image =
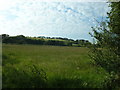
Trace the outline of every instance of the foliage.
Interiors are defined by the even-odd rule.
[[[119,35],[120,29],[119,31],[120,22],[119,20],[120,18],[118,14],[120,14],[120,4],[119,2],[117,3],[111,3],[111,8],[112,8],[110,13],[108,14],[110,19],[110,21],[108,22],[101,22],[100,21],[99,26],[92,28],[94,33],[95,34],[91,34],[91,35],[95,40],[96,42],[94,43],[92,49],[91,47],[91,52],[92,54],[90,56],[95,64],[98,66],[102,67],[103,68],[108,72],[109,72],[110,76],[111,77],[107,77],[105,83],[106,83],[106,87],[114,88],[119,87],[120,79],[120,33]]]
[[[85,46],[89,47],[91,44],[88,40],[86,40],[80,39],[82,40],[78,40],[74,41],[74,44],[78,44],[77,45],[82,47]]]
[[[43,45],[47,45],[62,46],[75,46],[73,44],[77,42],[73,40],[72,39],[64,38],[59,38],[61,37],[57,38],[51,37],[53,38],[47,37],[42,37],[44,36],[40,37],[41,36],[37,37],[32,38],[34,37],[26,37],[22,35],[14,36],[15,37],[11,36],[10,36],[6,34],[2,34],[2,39],[3,43],[19,44],[30,44]],[[76,46],[88,46],[92,44],[87,40],[78,40],[82,42],[76,44],[78,45]]]
[[[108,15],[110,19],[109,26],[111,31],[116,34],[120,36],[120,29],[119,31],[120,27],[120,1],[118,2],[111,2],[110,6],[111,8],[111,10],[108,14]]]
[[[113,33],[106,29],[102,30],[104,29],[102,27],[98,27],[97,30],[94,27],[93,29],[94,33],[93,37],[95,38],[97,42],[96,44],[94,43],[92,48],[91,46],[91,52],[92,54],[90,56],[96,65],[101,67],[105,69],[112,77],[108,77],[112,79],[109,79],[109,81],[106,81],[104,82],[109,83],[110,83],[108,86],[108,84],[107,85],[107,87],[112,87],[113,89],[115,82],[118,87],[118,84],[120,81],[118,81],[120,72],[120,56],[118,54],[117,47],[118,49],[117,45],[119,44],[116,39],[117,39],[117,36]],[[112,86],[109,86],[109,85],[113,85]],[[114,84],[112,84],[111,83],[114,83]],[[108,78],[106,79],[108,80]]]

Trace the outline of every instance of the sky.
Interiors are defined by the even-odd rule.
[[[70,38],[75,40],[78,39],[83,39],[87,40],[92,41],[92,39],[90,35],[89,36],[89,32],[92,32],[91,26],[96,26],[98,23],[95,21],[101,21],[106,19],[107,15],[106,13],[111,9],[108,7],[108,3],[104,2],[99,2],[100,0],[97,2],[91,1],[93,2],[87,1],[89,2],[75,1],[69,1],[69,0],[65,2],[66,1],[60,0],[56,1],[52,0],[47,1],[35,0],[0,0],[0,34],[9,34],[10,36],[21,35],[30,36],[34,37],[35,36],[58,37]]]

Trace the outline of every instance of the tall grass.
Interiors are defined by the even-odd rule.
[[[88,48],[78,47],[69,47],[49,46],[29,45],[13,45],[7,44],[9,45],[3,44],[3,88],[10,87],[8,88],[13,88],[20,87],[18,88],[31,87],[44,87],[63,88],[101,88],[103,87],[103,83],[105,79],[107,74],[102,68],[94,66],[91,61],[89,57],[88,58],[88,53],[89,49]],[[35,73],[31,71],[36,70],[36,73]],[[42,73],[43,74],[38,74],[38,73]],[[30,67],[32,68],[27,68]],[[17,82],[19,83],[14,83]]]

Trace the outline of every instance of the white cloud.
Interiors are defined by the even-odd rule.
[[[1,9],[0,10],[0,33],[7,33],[11,35],[24,34],[24,35],[33,36],[43,35],[50,36],[61,36],[71,38],[81,38],[81,37],[88,38],[88,36],[86,37],[86,36],[90,30],[91,25],[93,25],[94,20],[97,16],[98,20],[108,9],[106,4],[104,3],[87,3],[69,2],[42,2],[30,0],[31,1],[20,0],[22,1],[16,1],[13,3],[6,4],[5,2],[4,2],[6,6],[4,7],[3,5]],[[13,1],[11,0],[7,0],[8,2]]]

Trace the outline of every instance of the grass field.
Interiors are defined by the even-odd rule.
[[[103,87],[103,82],[107,74],[104,70],[96,66],[92,65],[92,63],[89,57],[88,56],[89,49],[88,48],[80,47],[68,47],[50,46],[30,45],[13,45],[7,44],[9,45],[3,44],[3,56],[2,54],[3,60],[3,88],[9,87],[13,88],[18,87],[44,87],[71,88],[78,88],[76,87],[83,88],[98,88]]]

